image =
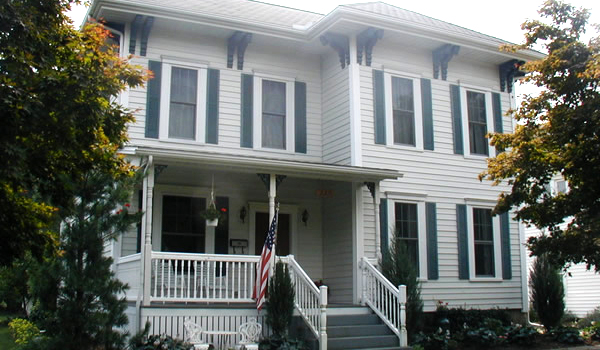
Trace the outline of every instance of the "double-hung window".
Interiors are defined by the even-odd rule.
[[[254,133],[255,147],[258,146],[262,149],[289,151],[294,151],[294,80],[257,74],[254,77],[254,84],[255,88],[254,101],[255,110],[254,113]]]
[[[476,89],[466,88],[461,88],[461,104],[467,107],[462,109],[463,142],[465,146],[465,151],[467,155],[482,156],[489,156],[491,148],[489,144],[489,140],[486,136],[489,132],[493,130],[493,122],[492,99],[491,92]]]
[[[390,237],[390,244],[394,243],[392,239],[396,239],[396,244],[401,244],[405,247],[408,257],[415,267],[420,278],[427,278],[427,252],[426,229],[426,223],[425,202],[421,200],[418,196],[397,195],[393,193],[388,193],[390,200],[391,209],[388,216],[390,232],[394,232]]]
[[[160,105],[160,130],[159,134],[161,139],[178,140],[189,140],[201,142],[205,142],[206,118],[206,98],[207,70],[204,66],[191,63],[166,60],[163,60],[162,71]]]
[[[409,76],[392,74],[386,72],[384,76],[385,80],[385,97],[387,133],[386,137],[388,145],[395,145],[423,149],[423,134],[421,92],[420,80]]]
[[[500,220],[498,216],[492,216],[492,209],[488,207],[467,206],[467,213],[469,256],[470,275],[472,279],[483,278],[501,278],[501,270],[502,258],[500,236]]]

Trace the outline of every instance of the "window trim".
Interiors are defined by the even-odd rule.
[[[160,102],[159,125],[159,140],[164,141],[174,141],[188,143],[206,143],[206,126],[207,84],[208,74],[207,70],[208,66],[202,63],[170,58],[161,57],[162,66],[161,89]],[[169,136],[171,81],[171,73],[173,67],[186,69],[197,70],[196,118],[196,124],[195,128],[194,139],[173,138]]]
[[[419,280],[426,281],[428,276],[427,242],[427,233],[425,195],[419,194],[409,194],[389,192],[387,193],[388,209],[388,229],[391,234],[388,234],[388,242],[390,246],[395,238],[395,231],[394,231],[396,220],[395,215],[395,203],[417,204],[418,241],[419,271],[418,276]]]
[[[254,81],[253,108],[253,149],[264,151],[282,153],[295,153],[295,79],[286,77],[261,73],[255,72],[253,77]],[[262,146],[262,80],[267,80],[285,83],[286,93],[285,143],[285,149],[270,148]]]
[[[485,98],[486,125],[487,133],[493,132],[494,122],[492,94],[491,89],[465,84],[461,84],[460,87],[461,110],[462,132],[464,152],[464,156],[467,158],[479,158],[477,159],[493,157],[495,154],[495,149],[490,145],[489,141],[486,137],[486,142],[488,149],[488,155],[471,153],[471,148],[469,128],[468,104],[467,93],[469,91],[484,94]]]
[[[385,70],[384,73],[385,113],[386,135],[386,144],[388,147],[424,151],[423,128],[423,118],[420,76],[404,72],[389,70]],[[407,144],[398,144],[394,143],[393,101],[392,100],[392,77],[396,77],[411,80],[413,84],[413,100],[415,135],[415,144],[414,146]]]
[[[475,268],[475,247],[474,230],[473,209],[488,209],[492,210],[494,208],[494,204],[490,202],[472,200],[466,202],[467,222],[467,234],[468,248],[469,270],[469,281],[502,281],[502,262],[500,218],[498,215],[492,216],[493,242],[494,262],[494,276],[477,276]]]

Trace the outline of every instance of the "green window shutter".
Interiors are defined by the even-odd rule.
[[[499,93],[492,93],[493,114],[494,118],[494,131],[497,133],[503,133],[502,113],[501,108],[501,97]]]
[[[501,244],[502,266],[502,275],[503,279],[512,279],[512,270],[510,246],[510,230],[509,213],[504,213],[499,215],[500,219],[501,233]]]
[[[466,205],[456,204],[457,220],[458,248],[458,257],[459,279],[469,279],[469,268],[468,247],[468,243],[467,216],[467,211]]]
[[[295,152],[300,153],[307,153],[307,133],[306,110],[306,83],[302,82],[295,82],[295,105],[294,103],[295,111],[294,119],[295,121]]]
[[[253,75],[243,74],[242,73],[241,90],[241,147],[244,147],[253,148]]]
[[[161,82],[161,62],[155,61],[149,61],[149,65],[148,68],[154,73],[154,77],[147,82],[147,100],[146,109],[145,132],[145,138],[158,138],[159,134],[159,125]]]
[[[388,243],[389,239],[388,236],[389,232],[388,225],[388,212],[387,199],[380,199],[380,206],[379,210],[380,218],[380,234],[381,250],[382,254],[388,251],[389,247]]]
[[[432,95],[431,80],[423,78],[421,78],[421,96],[422,106],[423,128],[423,144],[425,150],[434,150],[434,129],[433,122],[432,99]]]
[[[429,280],[435,280],[439,279],[438,256],[437,229],[436,203],[431,203],[429,202],[424,205],[426,205],[426,219],[427,255],[428,263],[427,267]]]
[[[454,154],[464,154],[463,147],[462,115],[461,108],[460,90],[459,86],[455,85],[450,85],[451,101],[451,110],[453,130],[454,148]]]
[[[218,144],[218,135],[219,113],[219,100],[220,78],[220,71],[216,69],[208,69],[207,86],[207,95],[206,118],[206,143]]]
[[[386,142],[385,105],[384,76],[383,71],[377,70],[373,70],[373,93],[374,115],[374,126],[375,144],[385,144]]]

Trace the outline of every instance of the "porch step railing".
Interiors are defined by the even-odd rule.
[[[292,281],[295,287],[295,306],[298,311],[308,326],[319,341],[321,350],[326,349],[327,343],[326,321],[327,293],[327,286],[322,286],[318,289],[315,284],[295,260],[293,255],[290,255],[282,261],[287,262]]]
[[[255,280],[255,272],[259,260],[259,256],[243,255],[192,254],[184,253],[152,252],[151,263],[150,300],[154,301],[187,302],[191,301],[202,302],[253,302],[252,296]]]
[[[406,319],[406,286],[401,285],[397,288],[388,280],[383,275],[379,270],[372,265],[366,257],[363,257],[360,264],[360,268],[362,272],[362,301],[371,308],[394,333],[398,336],[401,347],[407,346]]]

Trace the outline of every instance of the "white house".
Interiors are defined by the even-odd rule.
[[[566,309],[574,314],[578,317],[584,317],[589,313],[600,306],[600,275],[593,270],[587,270],[586,264],[574,264],[567,269],[566,273],[563,274],[563,282],[565,290],[565,305]],[[553,195],[568,191],[568,184],[561,176],[555,176],[552,180],[547,189]],[[525,227],[526,238],[541,235],[544,231],[534,226]],[[526,262],[530,271],[535,258],[528,255]],[[561,224],[561,229],[565,229],[569,220]]]
[[[330,306],[367,304],[397,336],[402,337],[398,291],[376,272],[377,259],[396,233],[406,241],[419,268],[426,311],[433,311],[438,299],[455,306],[514,309],[519,312],[527,310],[526,265],[519,225],[507,216],[490,216],[498,194],[508,187],[478,181],[477,175],[486,168],[486,157],[495,155],[484,136],[487,132],[511,132],[514,122],[504,114],[514,103],[512,84],[522,62],[542,57],[539,53],[524,51],[513,53],[498,50],[505,41],[380,2],[339,6],[327,16],[248,0],[93,0],[89,15],[106,21],[123,55],[132,54],[131,62],[151,69],[155,77],[145,87],[130,90],[120,96],[121,103],[136,111],[137,121],[129,127],[130,144],[122,151],[135,163],[148,165],[149,173],[131,207],[146,212],[140,227],[124,235],[112,247],[117,275],[129,284],[130,322],[133,330],[148,320],[154,332],[184,336],[183,319],[191,316],[206,329],[234,329],[249,316],[256,316],[251,296],[255,267],[274,202],[280,203],[278,254],[289,258],[297,288],[298,310],[323,348],[350,348],[337,333],[335,318],[320,318],[323,309],[329,316],[350,311]],[[213,187],[218,208],[228,213],[217,227],[207,227],[199,214],[206,208]],[[311,281],[320,281],[328,287],[328,308],[320,307],[324,297]]]

